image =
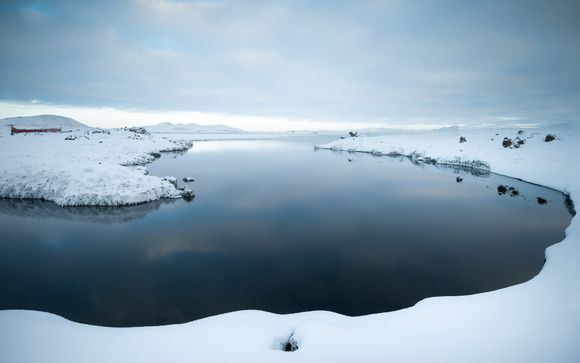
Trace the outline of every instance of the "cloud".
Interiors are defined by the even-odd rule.
[[[49,103],[85,106],[235,114],[294,119],[314,119],[347,122],[391,119],[400,122],[423,118],[471,120],[509,115],[542,120],[579,119],[580,113],[580,38],[580,5],[575,1],[525,1],[469,3],[448,0],[415,2],[387,1],[350,2],[212,1],[147,0],[86,2],[46,1],[13,1],[0,3],[0,99],[16,101],[39,99]]]

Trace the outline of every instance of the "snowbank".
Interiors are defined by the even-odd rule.
[[[181,192],[173,185],[157,177],[144,174],[145,168],[126,167],[152,161],[159,152],[184,150],[191,147],[191,141],[176,141],[145,133],[143,129],[117,129],[109,130],[86,128],[85,129],[66,133],[48,133],[5,135],[0,139],[0,197],[17,198],[32,198],[50,200],[62,206],[83,205],[103,205],[110,206],[136,204],[163,198],[176,198],[181,196]]]
[[[286,315],[278,315],[257,311],[244,311],[217,316],[185,324],[150,328],[103,328],[74,323],[51,314],[27,311],[0,311],[0,361],[15,362],[267,362],[279,361],[308,362],[580,362],[580,229],[576,217],[567,231],[566,240],[547,249],[547,262],[540,274],[527,283],[491,292],[467,296],[429,298],[413,307],[394,312],[358,317],[348,317],[327,312],[314,312]],[[346,139],[322,147],[340,150],[415,155],[418,162],[432,162],[462,164],[478,161],[478,166],[570,192],[573,198],[580,194],[580,172],[573,159],[578,155],[579,133],[573,127],[553,130],[529,129],[519,136],[516,130],[444,130],[431,133]],[[518,136],[527,138],[519,148],[504,148],[501,144],[505,136],[513,139]],[[556,134],[557,140],[547,143],[542,141],[548,131]],[[283,347],[299,346],[295,352],[284,352]],[[466,137],[466,142],[458,143],[461,136]]]
[[[454,128],[404,134],[398,134],[370,137],[348,137],[316,148],[353,152],[367,152],[376,155],[400,155],[407,156],[419,163],[435,163],[443,165],[455,165],[490,170],[496,173],[520,178],[528,181],[566,191],[570,186],[573,176],[577,176],[578,168],[574,168],[577,151],[575,143],[580,140],[578,127],[568,126],[545,128],[462,129]],[[556,140],[545,142],[545,138],[549,133],[557,136]],[[502,146],[506,137],[506,147]],[[462,137],[466,140],[460,143]]]

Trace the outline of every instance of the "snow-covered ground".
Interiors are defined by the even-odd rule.
[[[317,147],[326,149],[355,152],[365,152],[381,155],[394,154],[408,156],[419,163],[423,162],[481,168],[497,173],[515,177],[561,190],[565,192],[570,188],[573,177],[578,175],[575,160],[578,156],[576,143],[580,141],[579,128],[572,125],[546,128],[481,128],[467,129],[451,128],[421,132],[417,132],[370,137],[350,137]],[[556,135],[556,140],[547,143],[544,138],[549,134]],[[465,138],[465,142],[460,142],[461,137]],[[506,137],[506,147],[502,146]]]
[[[574,218],[564,241],[549,248],[546,263],[540,274],[526,283],[491,292],[467,296],[429,298],[413,307],[394,312],[357,317],[348,317],[327,312],[311,312],[287,315],[279,315],[258,311],[242,311],[208,318],[184,324],[159,327],[131,328],[109,328],[90,326],[71,322],[52,314],[27,311],[0,311],[0,362],[272,362],[276,361],[309,362],[580,362],[580,233],[578,220]],[[345,139],[321,147],[343,150],[410,155],[418,162],[432,162],[460,164],[478,167],[545,185],[570,193],[573,199],[580,195],[580,172],[575,159],[579,155],[580,134],[575,126],[545,129],[524,129],[522,134],[518,134],[519,129],[482,129],[464,130],[450,129],[428,132]],[[501,146],[504,138],[526,140],[519,148]],[[285,352],[281,349],[290,341],[289,346],[299,346],[295,352]],[[548,142],[543,141],[548,133],[556,135],[556,140]],[[467,141],[460,143],[460,137]]]
[[[114,129],[110,130],[89,128],[81,124],[79,128],[73,131],[58,133],[43,133],[10,135],[8,127],[3,127],[0,136],[0,197],[17,198],[30,198],[50,200],[62,206],[83,205],[106,205],[110,206],[142,203],[163,198],[179,198],[182,192],[169,182],[158,177],[147,175],[145,167],[136,167],[132,165],[142,164],[152,161],[159,152],[185,150],[192,146],[190,141],[175,140],[145,133],[140,129]],[[52,126],[56,120],[51,119],[46,123],[46,117],[30,117],[26,118],[13,118],[7,122],[19,121],[19,125]]]

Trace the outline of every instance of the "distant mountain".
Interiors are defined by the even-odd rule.
[[[200,125],[192,123],[186,124],[174,124],[167,122],[155,125],[143,127],[148,131],[152,133],[200,133],[204,134],[211,133],[241,133],[245,131],[237,128],[219,124],[215,125]]]
[[[38,115],[34,116],[13,117],[0,119],[0,129],[6,129],[11,125],[23,128],[29,127],[56,128],[60,128],[64,131],[88,128],[89,126],[70,118],[56,115]]]

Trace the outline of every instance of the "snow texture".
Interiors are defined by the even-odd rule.
[[[541,273],[526,283],[482,294],[424,299],[413,307],[393,312],[357,317],[351,317],[320,311],[286,315],[279,315],[258,311],[243,311],[216,316],[184,324],[158,327],[132,328],[104,328],[75,323],[51,314],[31,311],[0,311],[0,362],[303,362],[580,362],[580,233],[578,219],[574,218],[564,241],[549,248],[546,253],[547,261]],[[548,143],[543,140],[548,129],[525,129],[522,136],[518,129],[482,130],[449,129],[425,133],[398,134],[368,138],[361,137],[344,139],[321,147],[334,149],[387,154],[416,155],[418,161],[488,168],[492,171],[520,178],[568,192],[574,198],[580,194],[580,174],[576,161],[580,139],[577,128],[565,127],[548,130],[558,138]],[[518,148],[503,148],[502,143],[504,137],[512,138],[525,136],[526,142]],[[465,137],[467,142],[459,143],[460,137]]]
[[[174,185],[157,177],[147,175],[145,167],[127,167],[147,163],[160,156],[160,152],[186,150],[192,146],[191,141],[176,141],[149,134],[143,129],[102,129],[85,127],[76,131],[61,133],[43,133],[11,135],[5,132],[0,137],[0,197],[11,198],[29,198],[49,200],[61,206],[111,206],[136,204],[164,198],[179,198],[182,194]],[[20,119],[23,124],[46,122],[42,115],[39,122],[32,117]]]

